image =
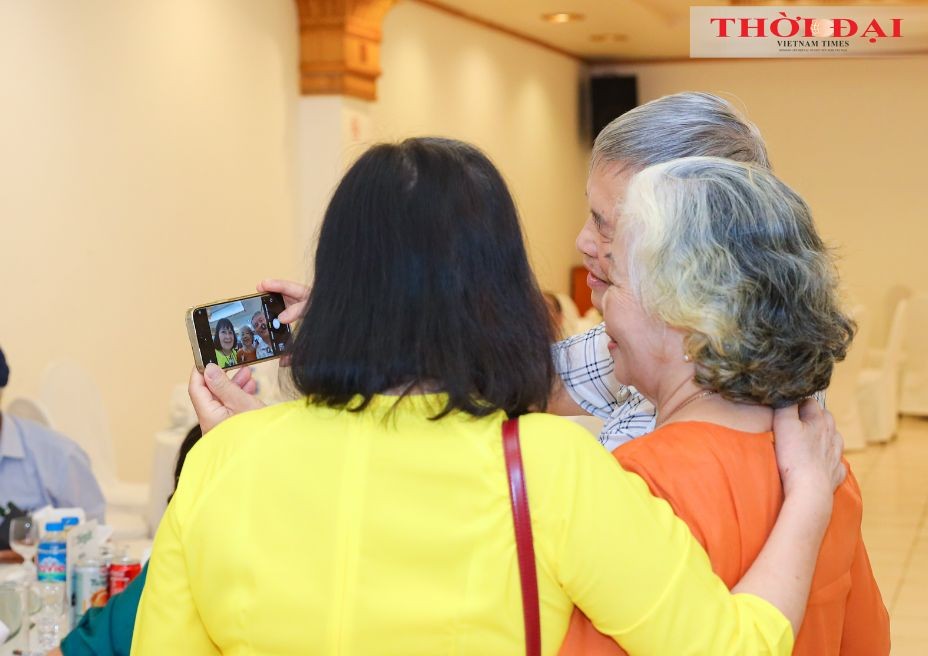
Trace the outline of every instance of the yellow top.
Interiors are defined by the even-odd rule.
[[[395,397],[377,397],[363,413],[338,411],[295,401],[231,418],[209,433],[188,456],[178,489],[159,527],[135,626],[132,656],[223,654],[326,655],[516,655],[525,653],[521,591],[501,438],[502,413],[479,419],[458,412],[435,422],[428,419],[445,397],[430,395],[407,398],[390,414]],[[583,428],[557,417],[533,413],[519,420],[539,579],[543,654],[556,654],[575,603],[602,632],[613,636],[632,654],[790,654],[794,642],[789,622],[774,606],[752,595],[732,595],[712,571],[706,554],[666,503],[651,496],[643,480],[626,472]]]

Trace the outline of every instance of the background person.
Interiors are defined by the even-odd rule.
[[[608,288],[602,298],[607,335],[618,378],[632,385],[656,407],[658,428],[652,434],[619,447],[613,453],[625,470],[641,475],[655,495],[665,498],[707,550],[715,571],[730,587],[740,579],[767,539],[783,497],[772,441],[773,408],[793,404],[828,386],[834,363],[843,359],[854,333],[853,323],[840,309],[837,274],[803,199],[763,168],[716,158],[686,158],[650,167],[633,177],[615,226]],[[862,501],[858,483],[850,472],[836,493],[832,518],[819,554],[807,610],[793,653],[802,656],[885,656],[890,650],[889,620],[861,535]],[[596,632],[588,621],[573,625],[560,656],[625,653],[604,637],[601,648],[583,631]]]
[[[526,256],[514,204],[497,170],[475,148],[448,140],[414,139],[372,148],[353,165],[334,193],[323,223],[315,260],[315,281],[291,354],[293,379],[306,398],[225,419],[190,454],[178,489],[159,528],[136,625],[132,654],[263,652],[372,654],[519,653],[524,648],[522,606],[500,429],[505,416],[521,416],[522,448],[531,501],[545,655],[556,652],[574,603],[581,604],[605,629],[636,652],[788,653],[805,604],[804,592],[832,504],[833,469],[811,466],[840,447],[779,425],[787,498],[766,551],[735,590],[766,595],[789,619],[754,594],[729,595],[683,523],[574,424],[552,416],[525,413],[545,403],[552,381],[549,322]],[[213,387],[205,388],[193,372],[190,391],[205,431],[228,408],[220,400],[237,387],[212,364],[205,372]]]
[[[624,199],[629,181],[637,172],[650,165],[690,156],[712,156],[753,163],[762,168],[770,168],[765,144],[758,129],[723,99],[707,93],[687,92],[663,97],[639,106],[617,118],[604,128],[594,142],[587,191],[590,214],[577,237],[576,246],[582,255],[593,306],[602,312],[602,297],[608,286],[608,259],[614,234],[614,210]],[[632,388],[616,379],[603,323],[586,332],[559,342],[553,350],[556,369],[561,385],[552,398],[548,411],[564,415],[592,414],[605,421],[599,439],[609,451],[630,439],[646,434],[654,429],[654,407]]]
[[[253,362],[257,359],[255,337],[254,331],[251,326],[246,324],[239,329],[240,337],[242,346],[237,352],[237,361],[239,364],[244,363]]]
[[[258,311],[253,315],[251,323],[256,335],[256,351],[258,359],[270,357],[274,355],[271,339],[268,328],[267,320],[263,311]]]
[[[233,325],[229,319],[224,318],[219,320],[216,325],[214,331],[214,345],[216,353],[217,363],[220,368],[224,368],[238,364],[236,350],[237,337]]]
[[[48,505],[56,507],[78,507],[83,509],[87,518],[103,523],[106,504],[101,490],[92,471],[88,456],[75,442],[60,434],[34,422],[7,414],[0,413],[0,505],[4,506],[11,501],[23,510],[32,511]],[[2,350],[0,350],[0,399],[9,379],[9,368]]]

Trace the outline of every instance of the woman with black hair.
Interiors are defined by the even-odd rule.
[[[223,318],[218,321],[215,327],[213,340],[218,366],[224,368],[238,364],[236,351],[237,337],[233,325],[229,319]]]
[[[812,425],[801,425],[795,408],[780,414],[777,427],[779,464],[789,492],[767,546],[732,594],[712,572],[705,553],[667,505],[653,498],[642,480],[625,472],[583,429],[561,418],[529,412],[543,406],[552,387],[551,322],[528,262],[515,206],[499,173],[482,153],[463,143],[440,139],[411,139],[397,145],[375,145],[352,166],[336,190],[326,213],[316,253],[314,283],[291,353],[291,372],[303,399],[236,416],[210,431],[214,423],[251,403],[224,401],[233,384],[213,365],[191,378],[191,394],[207,436],[189,456],[180,484],[159,528],[136,627],[132,654],[517,654],[527,649],[522,596],[501,430],[506,417],[518,417],[533,536],[538,587],[542,654],[556,654],[575,604],[632,654],[788,654],[801,619],[815,557],[830,513],[832,492],[843,475],[835,451],[841,439],[818,439],[829,421],[803,405]],[[233,380],[247,391],[254,385],[242,372]]]

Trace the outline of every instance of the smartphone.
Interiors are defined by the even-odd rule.
[[[277,318],[285,308],[285,302],[279,293],[267,293],[232,298],[190,308],[186,314],[187,329],[197,369],[202,372],[207,364],[214,363],[226,370],[280,357],[288,350],[291,336],[290,328]]]

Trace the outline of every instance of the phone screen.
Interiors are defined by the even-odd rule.
[[[211,362],[217,364],[224,369],[282,356],[288,347],[291,334],[289,327],[278,320],[278,316],[286,307],[280,294],[260,294],[235,300],[197,307],[193,311],[193,321],[197,338],[197,343],[204,365]]]

